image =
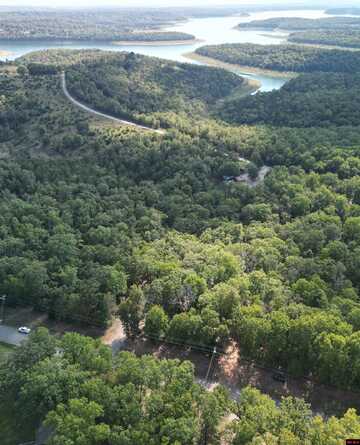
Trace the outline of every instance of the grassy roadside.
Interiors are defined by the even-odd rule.
[[[203,56],[193,52],[182,55],[187,58],[207,65],[214,66],[226,69],[232,71],[238,71],[241,75],[241,72],[245,72],[251,74],[256,74],[269,76],[273,77],[286,78],[290,79],[298,76],[298,73],[292,72],[283,72],[263,69],[252,67],[228,63],[215,59]]]

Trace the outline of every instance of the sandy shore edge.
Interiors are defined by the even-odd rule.
[[[289,79],[297,77],[300,74],[293,72],[282,72],[270,70],[263,69],[241,65],[227,63],[216,59],[200,55],[194,52],[183,54],[183,56],[189,59],[197,61],[208,65],[215,66],[230,70],[238,70],[243,72],[247,74],[254,74],[265,75],[275,77],[287,78]]]

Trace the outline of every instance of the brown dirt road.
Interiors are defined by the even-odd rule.
[[[360,411],[360,394],[320,385],[303,378],[297,379],[289,377],[285,383],[278,382],[273,379],[274,370],[269,368],[261,367],[252,362],[242,358],[238,349],[234,343],[229,344],[224,354],[217,355],[208,383],[205,379],[211,358],[211,353],[203,353],[188,347],[182,347],[161,342],[155,342],[142,338],[132,341],[125,341],[123,345],[125,350],[131,351],[140,356],[146,354],[153,355],[160,358],[188,360],[193,363],[197,380],[211,389],[216,385],[221,384],[227,387],[233,399],[238,399],[242,388],[250,385],[257,388],[270,396],[278,403],[282,397],[291,396],[304,398],[311,406],[314,412],[323,416],[343,414],[347,409],[355,407]]]

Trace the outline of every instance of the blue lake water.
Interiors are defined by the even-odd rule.
[[[151,45],[117,45],[110,43],[86,42],[54,42],[48,41],[26,42],[0,42],[0,50],[11,53],[6,59],[13,60],[29,52],[42,49],[57,48],[83,49],[96,48],[104,50],[121,51],[132,51],[146,55],[183,62],[199,63],[186,58],[184,54],[192,52],[198,47],[208,44],[237,43],[280,44],[286,41],[287,33],[272,32],[260,30],[246,30],[240,31],[233,28],[241,22],[246,22],[274,17],[295,17],[316,18],[327,17],[323,10],[299,10],[295,11],[256,12],[249,17],[241,17],[237,16],[194,19],[168,27],[167,30],[186,32],[195,35],[200,41],[192,44],[159,46]],[[261,91],[269,91],[280,88],[288,79],[284,77],[276,77],[267,75],[255,74],[234,70],[237,74],[261,81]]]

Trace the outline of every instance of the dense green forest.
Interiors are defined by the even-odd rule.
[[[56,320],[105,328],[115,316],[121,319],[127,336],[133,338],[142,333],[148,337],[209,348],[225,348],[230,340],[235,342],[243,358],[321,383],[353,391],[360,391],[360,265],[360,117],[358,104],[360,75],[341,72],[303,74],[287,83],[281,90],[242,97],[246,81],[224,70],[165,61],[128,53],[104,53],[100,51],[46,51],[25,56],[15,63],[1,64],[0,89],[0,295],[7,295],[7,307],[30,306]],[[17,442],[27,441],[42,421],[53,431],[49,445],[78,445],[80,438],[86,445],[179,444],[243,445],[276,444],[310,445],[341,444],[345,437],[360,435],[360,419],[352,409],[339,418],[314,417],[305,401],[288,397],[278,403],[250,388],[243,389],[238,403],[220,386],[210,393],[196,383],[192,364],[121,353],[115,357],[98,341],[70,333],[56,339],[40,328],[0,366],[0,427],[19,434]],[[65,68],[69,90],[76,98],[96,108],[167,129],[162,135],[126,127],[109,125],[74,107],[62,93],[60,71]],[[271,171],[256,187],[227,179],[246,172],[254,179],[265,164]]]
[[[360,48],[360,29],[327,29],[325,30],[312,30],[292,33],[288,38],[288,41],[296,43],[311,44],[329,45],[336,46],[354,48]]]
[[[359,71],[360,67],[360,51],[349,51],[330,49],[323,49],[311,47],[286,44],[280,45],[265,45],[234,43],[236,44],[209,45],[201,47],[196,50],[197,54],[219,60],[227,63],[253,67],[278,71],[307,72],[315,72],[319,71],[328,72],[338,72],[351,73]]]
[[[176,113],[186,113],[198,117],[207,115],[208,111],[215,106],[216,102],[225,98],[236,91],[243,88],[247,82],[235,74],[220,69],[216,69],[190,64],[183,64],[136,55],[132,53],[116,53],[106,55],[106,59],[98,59],[92,63],[73,65],[66,72],[68,89],[74,96],[85,103],[90,104],[96,109],[107,112],[113,115],[128,118],[156,126],[161,124],[154,114],[167,112]]]
[[[239,29],[260,29],[271,30],[280,29],[290,31],[296,31],[289,36],[288,40],[291,42],[309,44],[316,44],[338,46],[357,48],[360,46],[360,19],[356,17],[340,17],[313,19],[293,17],[281,17],[262,20],[256,20],[245,23],[241,23],[236,27]],[[353,14],[345,11],[338,14]]]
[[[25,430],[32,431],[42,422],[51,430],[48,445],[123,445],[152,445],[165,444],[194,445],[202,443],[231,445],[284,444],[304,445],[325,444],[342,444],[345,437],[357,437],[360,433],[360,418],[353,409],[349,410],[340,418],[332,417],[325,420],[319,416],[313,417],[308,405],[303,400],[291,397],[283,398],[277,406],[271,398],[248,386],[242,390],[239,402],[232,402],[227,391],[220,386],[209,392],[196,383],[192,363],[173,360],[158,360],[149,356],[138,358],[125,351],[113,358],[110,350],[98,341],[75,334],[66,334],[60,340],[53,337],[43,328],[31,335],[30,340],[16,351],[8,362],[0,365],[0,403],[6,403],[8,426],[15,427],[19,421],[23,428],[16,430],[19,442]],[[3,444],[10,445],[5,436]]]
[[[75,49],[49,49],[47,50],[33,51],[20,57],[15,61],[16,65],[20,65],[39,64],[48,66],[52,65],[59,71],[73,65],[90,62],[94,62],[98,60],[112,60],[117,53],[95,49],[88,50],[82,49],[77,50]]]
[[[113,9],[108,8],[94,9],[40,9],[30,8],[14,9],[10,8],[1,10],[0,21],[0,40],[10,41],[19,40],[34,41],[38,40],[105,41],[123,40],[144,41],[187,40],[195,38],[187,33],[171,32],[160,32],[161,28],[177,22],[193,18],[228,16],[244,13],[243,7],[227,7],[205,8],[190,7],[186,8],[122,8]]]
[[[261,20],[256,20],[239,24],[237,27],[240,29],[267,29],[300,30],[339,29],[345,29],[352,28],[359,29],[360,25],[360,18],[354,17],[337,17],[313,19],[294,17],[280,17],[278,18],[272,18]]]
[[[132,9],[116,10],[105,9],[101,10],[42,10],[30,9],[23,11],[6,11],[1,13],[0,22],[0,40],[62,40],[66,39],[73,40],[115,40],[136,30],[153,30],[180,18],[175,14],[162,10],[150,9],[136,10]],[[130,40],[130,36],[126,39]]]
[[[279,90],[266,94],[262,93],[238,99],[228,100],[220,111],[221,116],[229,122],[245,124],[268,124],[276,126],[305,127],[327,127],[356,126],[360,125],[360,112],[357,99],[360,93],[360,74],[328,73],[315,73],[302,75],[290,81]]]
[[[103,64],[85,59],[79,64],[79,53],[62,52],[76,64],[67,68],[69,79],[76,75],[80,86],[91,85],[90,104],[113,86],[116,67],[123,85],[128,73],[145,90],[149,82],[158,85],[159,106],[153,110],[154,88],[149,89],[149,100],[132,103],[131,113],[142,113],[170,128],[164,135],[142,133],[130,128],[101,126],[72,106],[62,94],[59,75],[42,70],[29,70],[30,61],[2,67],[1,88],[3,92],[0,119],[1,149],[5,159],[1,161],[0,293],[8,295],[8,305],[31,305],[57,319],[106,326],[112,315],[119,314],[129,336],[138,335],[142,321],[147,335],[203,345],[225,344],[230,337],[237,341],[244,355],[271,366],[281,366],[295,375],[310,375],[322,382],[346,388],[360,388],[360,367],[355,365],[359,346],[360,314],[358,261],[360,216],[359,116],[350,108],[357,95],[358,76],[322,74],[297,78],[276,94],[283,96],[297,90],[289,109],[271,93],[240,99],[230,91],[241,81],[221,70],[160,62],[144,57],[121,54]],[[257,110],[255,105],[268,97],[294,121],[265,122],[276,126],[230,126],[219,119],[236,120],[249,102],[248,117]],[[320,106],[312,85],[328,82],[322,91],[339,89],[336,106],[342,109],[342,117],[328,113],[328,124],[315,117]],[[235,176],[247,169],[252,176],[263,163],[273,168],[264,181],[253,189],[242,183],[223,182],[224,176]],[[181,101],[169,103],[165,96],[176,97],[181,83],[187,87],[188,108],[177,107]],[[313,120],[294,125],[304,98],[313,97],[303,112]],[[122,89],[113,101],[120,106],[129,96],[121,96]],[[194,124],[194,99],[202,104]],[[229,92],[227,101],[218,104],[217,99]],[[243,156],[253,162],[245,165],[238,157]],[[53,54],[59,65],[63,64],[58,52]],[[204,111],[204,105],[217,103]]]

